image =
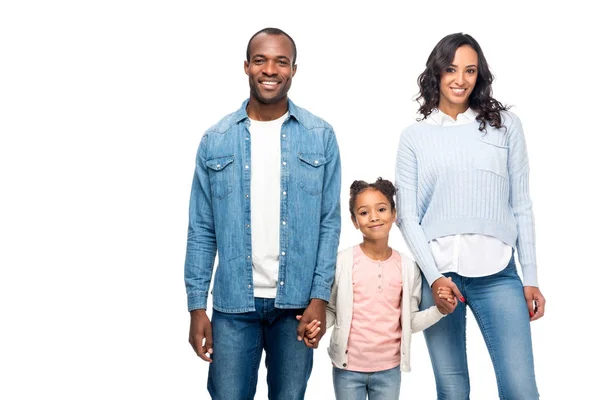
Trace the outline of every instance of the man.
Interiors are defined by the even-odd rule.
[[[292,103],[287,96],[296,68],[296,47],[292,38],[280,29],[266,28],[256,33],[249,41],[244,69],[249,78],[250,96],[239,110],[225,117],[205,133],[199,146],[191,195],[185,278],[191,322],[189,341],[199,357],[209,362],[208,390],[213,399],[228,400],[253,398],[256,389],[258,370],[263,349],[266,354],[267,378],[270,399],[303,399],[312,367],[313,351],[325,331],[325,309],[333,281],[340,227],[340,162],[338,146],[332,127],[324,121]],[[206,312],[208,294],[216,251],[219,259],[213,289],[212,324]],[[323,321],[314,344],[305,337],[305,325],[314,320]]]

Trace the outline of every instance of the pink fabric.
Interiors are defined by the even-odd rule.
[[[376,261],[369,258],[363,253],[359,245],[354,248],[353,283],[353,292],[354,300],[352,320],[348,342],[348,370],[364,372],[371,372],[384,370],[392,368],[400,364],[401,318],[402,275],[401,256],[394,250],[391,257],[384,261]]]

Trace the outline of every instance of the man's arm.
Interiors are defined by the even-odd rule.
[[[341,224],[340,217],[341,162],[337,143],[334,132],[330,129],[326,147],[326,155],[327,163],[324,172],[319,240],[316,265],[312,284],[311,299],[321,299],[328,303],[334,278],[339,241]]]
[[[205,165],[208,135],[203,136],[196,157],[196,164],[190,199],[187,247],[185,265],[185,280],[188,302],[188,309],[190,313],[190,326],[189,341],[199,357],[210,362],[210,358],[205,353],[212,354],[212,331],[210,321],[206,313],[208,293],[217,249],[208,173]]]
[[[329,162],[325,165],[322,197],[321,218],[319,234],[319,242],[317,252],[317,260],[312,282],[311,297],[311,302],[305,310],[298,326],[298,341],[304,336],[305,326],[315,319],[322,322],[317,341],[312,347],[316,348],[321,338],[326,333],[326,305],[330,298],[335,271],[335,267],[341,226],[340,211],[341,164],[338,145],[333,131],[329,129],[326,147],[326,158]]]

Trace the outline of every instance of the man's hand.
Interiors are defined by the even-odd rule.
[[[305,346],[313,348],[318,348],[319,341],[325,333],[326,329],[326,301],[319,299],[312,299],[300,318],[297,330],[297,337],[300,342],[304,338]],[[315,320],[320,322],[320,330],[318,330],[316,337],[311,339],[305,338],[305,332],[308,324],[309,324]],[[313,344],[312,339],[316,339]]]
[[[436,305],[440,311],[444,314],[448,314],[453,312],[456,306],[451,304],[444,298],[439,296],[438,292],[442,287],[446,287],[450,289],[456,298],[457,297],[461,302],[465,303],[465,299],[459,290],[455,283],[452,282],[451,278],[447,278],[443,276],[434,281],[431,287],[433,299]]]
[[[529,311],[530,321],[534,321],[544,316],[545,311],[545,307],[546,301],[544,297],[538,287],[530,286],[524,286],[524,293]]]
[[[206,314],[206,310],[202,309],[198,309],[190,312],[190,323],[189,342],[198,356],[209,363],[213,361],[207,354],[213,354],[213,343],[211,322]]]

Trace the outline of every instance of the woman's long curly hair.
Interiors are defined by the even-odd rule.
[[[456,33],[444,37],[433,49],[426,63],[426,69],[418,76],[418,82],[420,93],[416,100],[420,103],[419,113],[424,117],[418,120],[426,119],[439,104],[440,96],[440,80],[442,72],[452,63],[457,49],[462,46],[469,46],[478,54],[478,74],[475,87],[469,98],[469,107],[479,114],[476,119],[480,122],[479,130],[484,132],[486,123],[495,128],[503,127],[500,112],[509,108],[492,97],[492,83],[494,79],[481,48],[477,41],[468,34]]]

